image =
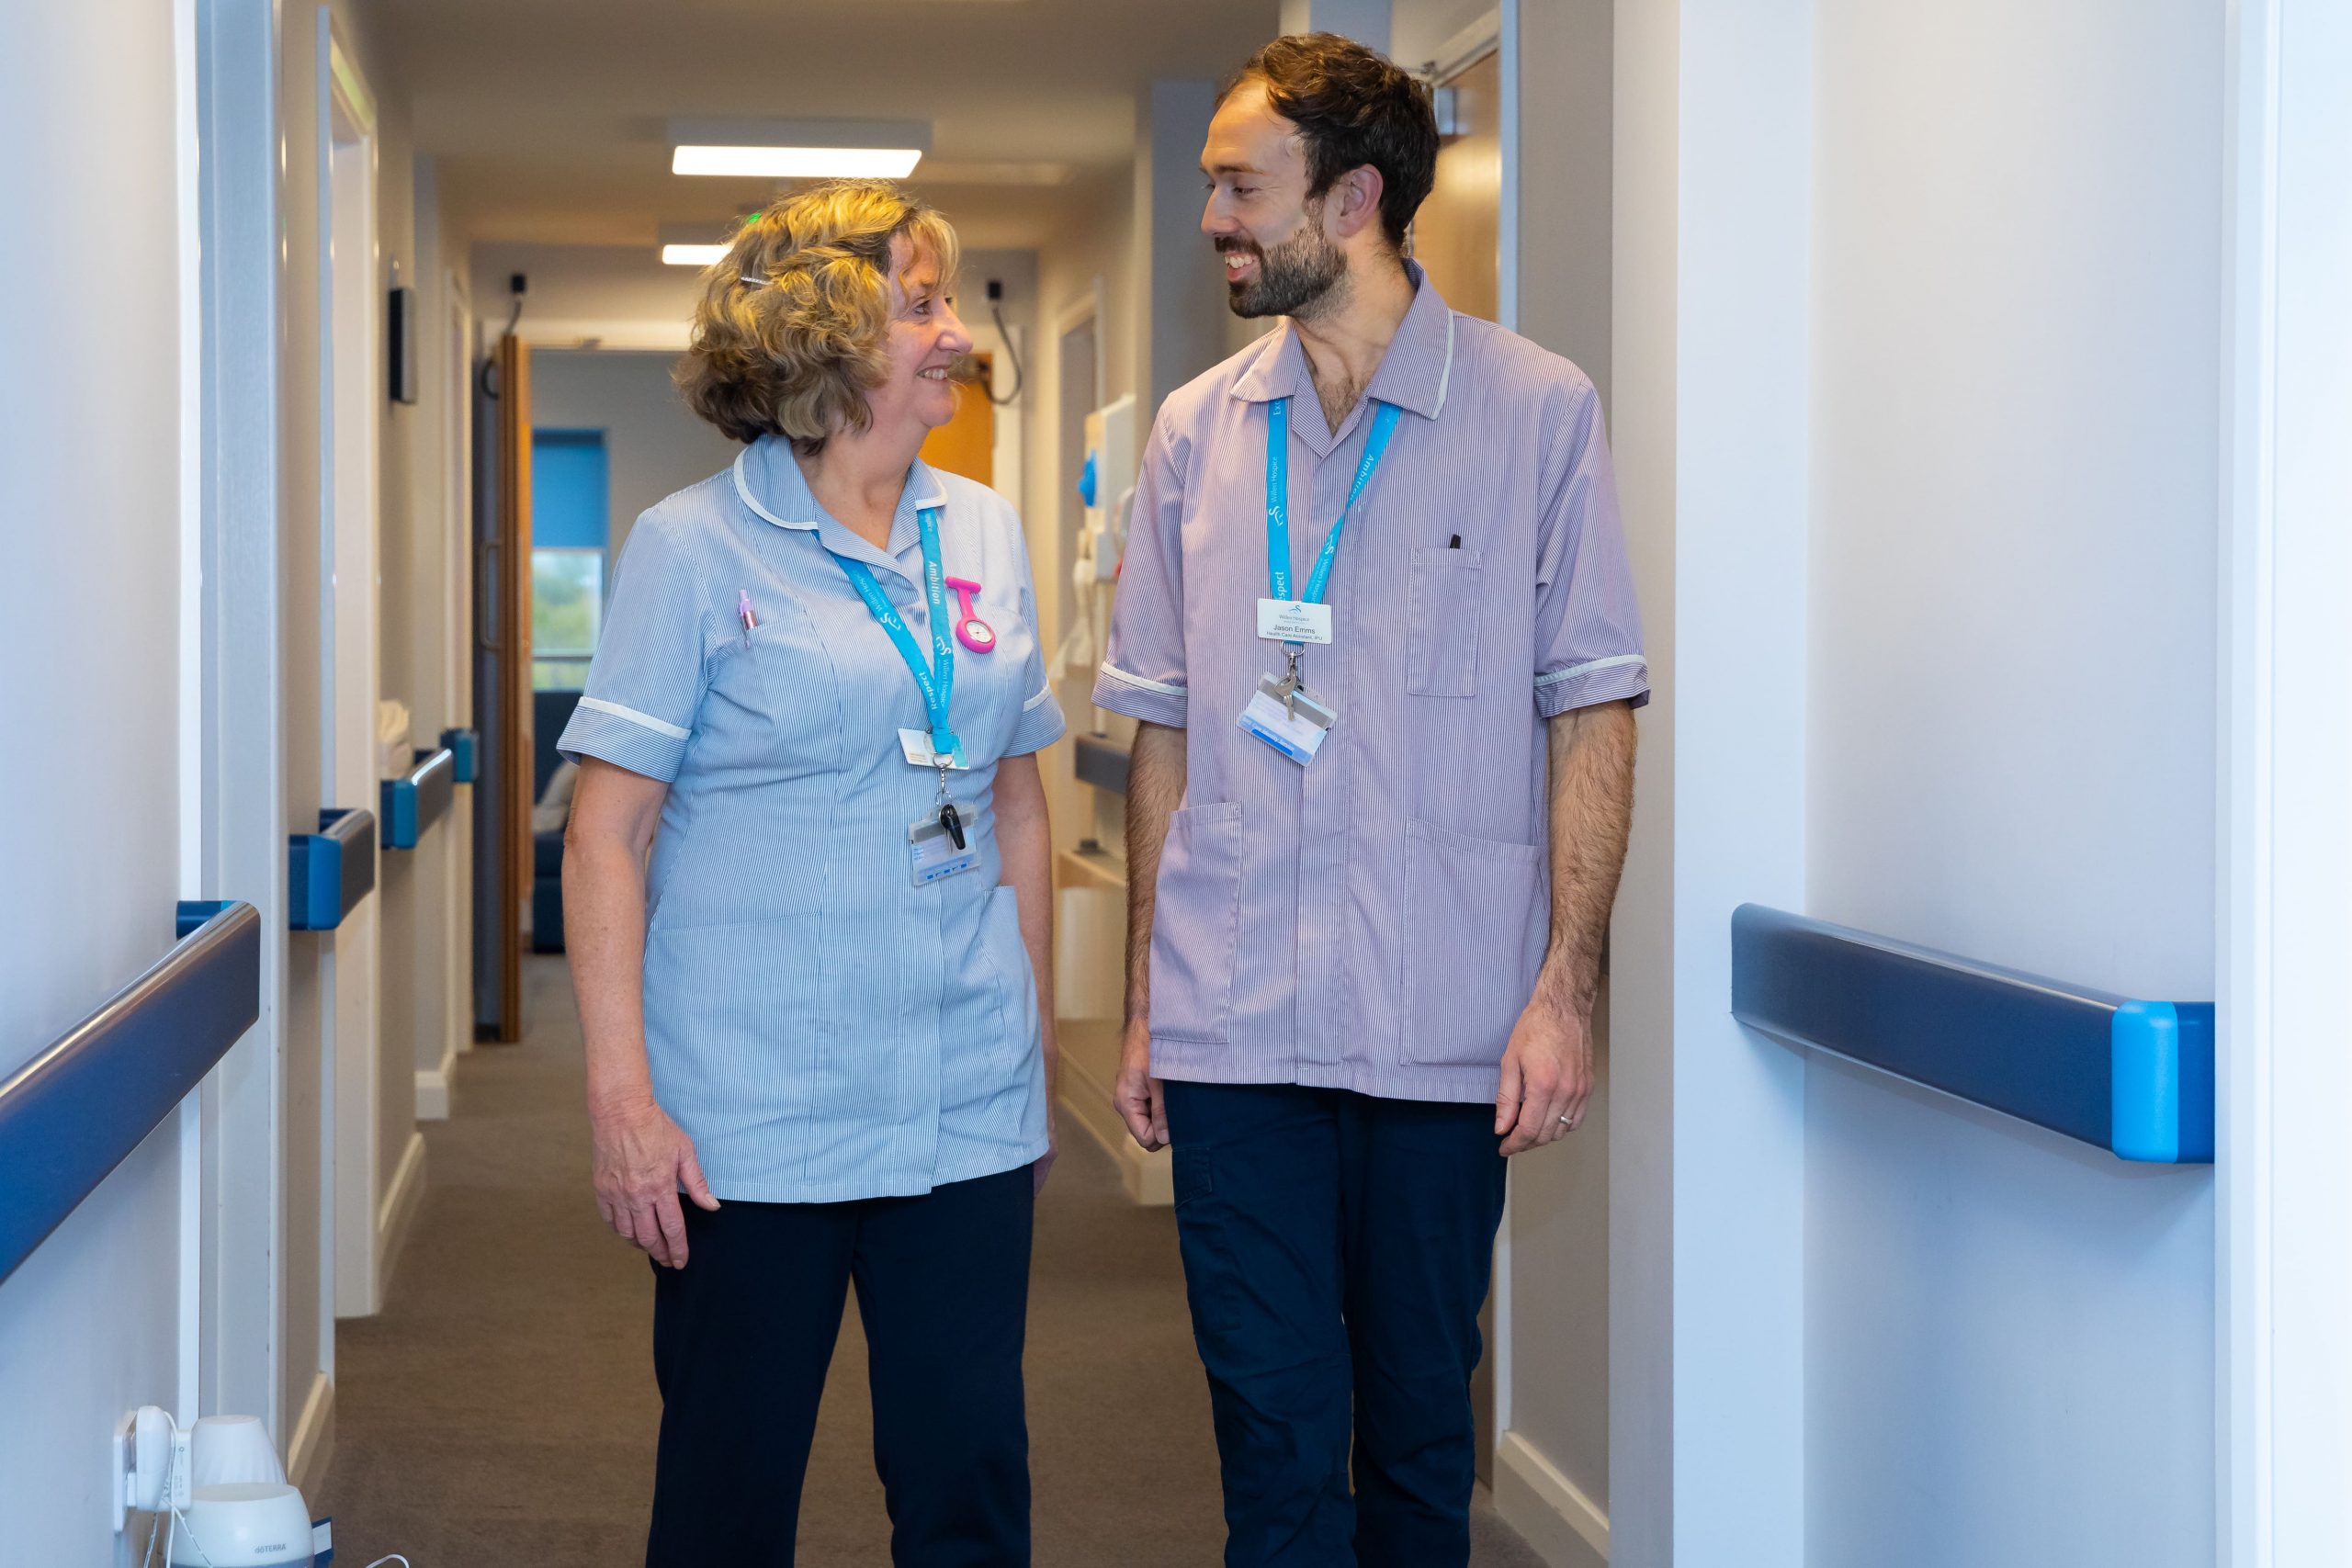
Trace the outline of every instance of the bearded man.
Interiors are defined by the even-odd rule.
[[[1170,1146],[1189,1303],[1212,1394],[1232,1565],[1465,1565],[1476,1452],[1470,1384],[1509,1156],[1548,1145],[1576,1128],[1593,1084],[1590,1012],[1631,813],[1634,716],[1649,688],[1597,394],[1575,366],[1489,322],[1454,314],[1407,254],[1409,221],[1432,184],[1439,138],[1426,91],[1387,60],[1347,39],[1322,33],[1278,39],[1226,85],[1204,146],[1204,233],[1222,254],[1236,313],[1284,319],[1273,333],[1169,398],[1148,442],[1097,705],[1137,718],[1128,795],[1130,937],[1119,1111],[1144,1147]]]

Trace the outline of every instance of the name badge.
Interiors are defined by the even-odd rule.
[[[1285,696],[1285,682],[1272,676],[1264,677],[1237,722],[1238,727],[1302,767],[1312,761],[1335,721],[1336,711],[1301,688]]]
[[[977,845],[968,841],[966,847],[958,848],[945,827],[935,817],[913,824],[908,829],[913,886],[921,887],[972,869],[979,861]]]
[[[937,767],[938,761],[930,732],[921,728],[902,728],[898,730],[905,758],[910,764],[924,767]],[[952,771],[968,771],[968,763],[960,742],[948,760],[947,764]]]
[[[1331,607],[1327,604],[1261,598],[1258,602],[1258,636],[1262,639],[1295,643],[1329,644],[1333,641]]]

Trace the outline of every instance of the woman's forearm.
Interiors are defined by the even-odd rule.
[[[641,854],[623,840],[575,832],[567,835],[562,877],[566,947],[582,1018],[590,1107],[594,1110],[652,1097],[643,1031],[642,971],[645,939],[643,863]]]
[[[1000,766],[996,792],[998,835],[1005,882],[1015,888],[1022,937],[1032,964],[1038,992],[1038,1011],[1049,1106],[1057,1090],[1058,1066],[1053,960],[1053,899],[1050,832],[1044,787],[1035,754],[1007,760]]]

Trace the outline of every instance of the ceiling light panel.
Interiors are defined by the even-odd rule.
[[[903,178],[911,172],[922,156],[921,149],[887,147],[832,148],[796,146],[682,144],[673,149],[673,175],[781,178]]]
[[[931,127],[927,121],[673,119],[668,126],[674,174],[769,178],[863,177],[900,178],[910,173],[931,145]]]
[[[661,259],[665,265],[701,267],[715,264],[727,254],[729,248],[727,244],[705,243],[666,243],[661,246]]]

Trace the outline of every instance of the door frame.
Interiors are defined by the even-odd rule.
[[[2335,87],[2352,68],[2352,18],[2320,0],[2241,0],[2227,15],[2225,205],[2222,574],[2225,588],[2220,651],[2219,1040],[2216,1239],[2219,1558],[2232,1568],[2293,1568],[2352,1560],[2352,1505],[2341,1479],[2352,1467],[2352,1362],[2341,1329],[2352,1304],[2352,1152],[2340,1129],[2352,1076],[2344,1050],[2340,980],[2352,948],[2352,625],[2340,607],[2352,560],[2343,518],[2352,508],[2352,112]]]
[[[183,80],[193,96],[182,124],[183,176],[191,204],[183,232],[184,294],[192,283],[184,350],[195,357],[183,389],[195,414],[188,469],[195,555],[188,563],[182,652],[200,655],[199,686],[182,699],[191,778],[184,783],[184,888],[187,897],[250,901],[270,931],[285,931],[286,874],[278,326],[278,53],[272,0],[180,0],[192,36]],[[190,1187],[200,1258],[191,1370],[194,1402],[185,1414],[227,1410],[260,1414],[280,1446],[288,1440],[281,1350],[286,1315],[284,1172],[286,942],[263,943],[259,1019],[202,1086],[200,1166]]]
[[[317,11],[320,399],[322,650],[322,773],[325,797],[342,806],[374,807],[380,773],[375,760],[375,705],[380,691],[378,612],[379,459],[378,432],[379,349],[376,210],[379,144],[373,96],[336,35],[330,8]],[[379,890],[378,897],[361,903],[333,935],[322,996],[330,1037],[324,1058],[323,1120],[332,1201],[327,1208],[331,1279],[321,1343],[333,1344],[333,1317],[370,1315],[380,1307],[378,1202],[380,1161]]]
[[[442,525],[445,531],[447,657],[444,708],[458,728],[473,728],[474,565],[474,319],[467,284],[456,269],[443,268],[442,381],[447,403],[443,419]],[[474,790],[461,794],[450,816],[450,893],[447,908],[447,959],[450,981],[445,1029],[458,1054],[471,1050],[475,1041],[474,917]],[[444,1114],[454,1097],[453,1067],[442,1086]]]

